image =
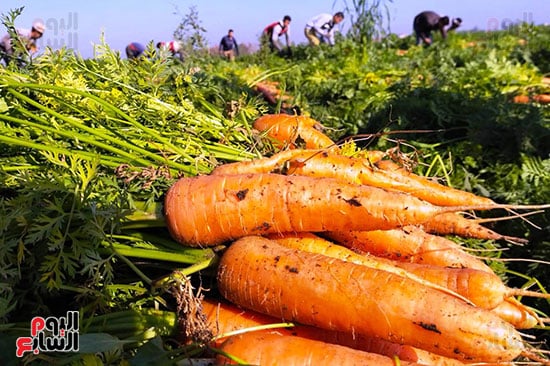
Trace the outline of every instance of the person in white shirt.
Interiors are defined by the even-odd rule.
[[[42,37],[45,30],[45,25],[41,20],[37,20],[32,24],[32,28],[30,30],[26,29],[16,29],[16,32],[22,44],[30,54],[37,52],[36,40]],[[13,41],[10,34],[6,34],[0,41],[0,56],[4,61],[7,66],[14,57],[15,50],[13,46]]]
[[[317,46],[321,43],[327,43],[334,46],[334,37],[337,30],[335,26],[341,22],[344,18],[344,14],[342,12],[338,12],[333,15],[326,13],[320,14],[310,19],[306,24],[304,32],[306,37],[311,45]]]
[[[289,15],[285,15],[282,21],[277,21],[272,23],[265,27],[262,33],[262,44],[269,44],[271,51],[276,51],[280,54],[284,54],[284,48],[280,38],[284,36],[286,43],[286,47],[289,54],[290,48],[290,36],[289,27],[291,22],[291,18]]]

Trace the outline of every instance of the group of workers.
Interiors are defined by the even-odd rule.
[[[442,38],[446,38],[447,32],[458,28],[462,22],[461,18],[456,18],[451,21],[448,16],[441,16],[433,11],[423,11],[414,17],[413,26],[417,45],[424,43],[429,46],[432,42],[432,31],[440,31]],[[304,34],[310,45],[317,46],[323,43],[334,45],[335,41],[335,35],[338,30],[336,26],[344,20],[344,12],[337,12],[333,14],[325,13],[314,16],[305,23]],[[272,52],[276,52],[281,55],[290,54],[291,50],[290,30],[291,16],[285,15],[282,19],[271,23],[263,29],[260,41],[262,46],[268,47]],[[18,37],[24,47],[30,54],[37,51],[36,41],[41,38],[45,30],[45,26],[42,21],[38,20],[32,23],[32,29],[16,29]],[[239,54],[238,41],[234,38],[234,29],[229,29],[228,33],[222,38],[219,44],[219,54],[232,62]],[[183,60],[183,44],[179,41],[175,40],[168,42],[157,42],[156,47],[161,51]],[[7,66],[14,57],[14,49],[11,35],[7,34],[0,41],[0,57]],[[135,59],[141,57],[145,51],[145,46],[137,42],[132,42],[125,48],[127,59]],[[281,38],[284,38],[285,43],[281,42]]]
[[[166,53],[183,61],[184,57],[183,52],[183,47],[180,41],[175,40],[168,42],[159,42],[155,45],[161,52]],[[128,59],[136,59],[142,56],[147,48],[142,44],[137,42],[133,42],[126,46],[125,52]]]
[[[344,19],[344,15],[341,11],[334,14],[324,13],[311,18],[305,25],[304,33],[310,45],[318,46],[321,43],[327,43],[334,46],[335,36],[338,28],[334,27]],[[272,52],[276,52],[282,55],[290,55],[291,51],[290,28],[291,16],[285,15],[282,19],[271,23],[263,29],[260,39],[260,43],[262,47],[268,47]],[[228,34],[221,38],[219,46],[219,54],[231,61],[239,54],[238,43],[235,39],[233,29],[229,29]],[[284,38],[285,43],[281,43],[281,38]]]
[[[445,39],[448,31],[452,31],[460,26],[462,22],[461,18],[455,18],[450,26],[446,28],[450,23],[449,16],[441,16],[433,11],[423,11],[414,17],[413,28],[415,33],[417,46],[422,43],[429,46],[432,42],[432,31],[439,31],[443,39]],[[323,13],[315,16],[308,20],[304,29],[304,34],[310,45],[317,46],[322,43],[334,45],[335,41],[335,35],[338,30],[336,26],[344,20],[344,16],[343,12],[337,12],[333,14]],[[290,54],[291,50],[290,31],[291,16],[285,15],[282,20],[271,23],[264,28],[261,38],[261,46],[269,45],[270,51],[277,52],[281,55]],[[227,34],[220,40],[219,50],[220,54],[230,60],[234,59],[235,55],[238,55],[238,44],[234,37],[234,32],[231,28]],[[281,41],[282,37],[285,41],[285,46]]]

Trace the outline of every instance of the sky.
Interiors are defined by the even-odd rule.
[[[360,0],[278,0],[274,1],[256,0],[158,0],[154,1],[106,0],[87,1],[77,0],[22,1],[2,0],[0,4],[0,13],[5,16],[9,10],[24,6],[23,13],[15,20],[16,27],[29,28],[35,19],[42,19],[46,25],[46,31],[38,43],[41,50],[48,46],[54,49],[64,46],[76,50],[83,58],[93,57],[94,46],[100,43],[102,35],[111,49],[123,51],[129,42],[146,43],[171,40],[175,29],[192,7],[197,11],[200,25],[207,30],[205,35],[210,46],[217,46],[221,38],[232,27],[236,39],[240,43],[256,45],[264,27],[288,14],[292,17],[291,28],[291,38],[294,43],[306,43],[303,29],[308,19],[321,13],[333,13],[344,9],[346,2],[349,6]],[[508,24],[525,21],[536,24],[550,24],[550,0],[462,0],[458,1],[434,0],[416,1],[410,0],[381,1],[388,6],[390,32],[402,35],[410,34],[412,30],[412,21],[415,15],[424,10],[432,10],[442,15],[462,18],[463,22],[460,30],[499,30]],[[349,25],[349,18],[341,24],[343,32]],[[1,34],[6,34],[5,26],[0,25]]]

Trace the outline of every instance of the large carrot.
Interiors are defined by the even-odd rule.
[[[405,173],[396,174],[392,171],[373,168],[371,160],[375,161],[380,155],[375,152],[372,159],[359,159],[317,150],[292,150],[280,152],[269,158],[258,159],[246,162],[239,162],[220,166],[211,173],[216,175],[231,174],[247,174],[266,173],[270,172],[315,177],[326,177],[335,178],[349,183],[362,184],[408,193],[430,203],[443,206],[470,205],[498,205],[492,200],[436,183],[426,178],[408,173],[404,169],[398,168]],[[429,232],[444,235],[449,234],[489,240],[504,240],[521,243],[527,242],[525,239],[502,235],[481,225],[477,220],[468,219],[456,213],[448,213],[435,217],[425,223],[425,230]]]
[[[417,227],[407,226],[402,229],[363,231],[352,231],[348,230],[336,232],[332,231],[324,234],[334,241],[351,249],[398,261],[436,265],[445,267],[478,269],[489,273],[493,273],[492,269],[480,259],[468,253],[459,245],[445,237],[429,234]]]
[[[384,153],[379,151],[374,151],[371,158],[367,159],[350,157],[325,151],[307,150],[296,150],[291,153],[284,151],[267,158],[257,159],[251,162],[226,164],[214,170],[214,174],[234,174],[237,170],[240,174],[253,173],[278,172],[289,175],[299,175],[317,177],[328,177],[340,179],[347,182],[368,185],[408,193],[431,203],[442,206],[465,205],[490,205],[495,203],[489,199],[437,183],[425,178],[409,173],[398,174],[393,171],[376,168],[373,163],[384,163],[380,160]]]
[[[398,343],[407,344],[449,357],[476,362],[510,361],[526,351],[520,335],[513,327],[489,311],[471,306],[454,297],[389,272],[377,270],[317,254],[286,248],[268,239],[260,237],[245,237],[232,243],[221,258],[217,278],[220,294],[237,305],[279,318],[323,328],[377,337]]]
[[[420,224],[441,213],[474,208],[488,208],[483,206],[443,207],[432,205],[415,197],[374,187],[344,183],[332,178],[315,178],[299,176],[286,176],[275,174],[255,174],[251,175],[214,175],[183,178],[176,182],[168,191],[165,199],[164,212],[169,231],[177,241],[193,246],[214,245],[244,236],[286,232],[319,232],[324,231],[389,229],[414,224]]]
[[[425,285],[453,295],[465,301],[471,301],[453,289],[445,281],[438,279],[435,282],[424,278],[424,273],[420,270],[416,270],[416,274],[400,267],[396,263],[386,259],[373,256],[359,254],[344,247],[333,243],[312,233],[300,233],[294,234],[285,233],[268,235],[267,238],[272,240],[286,247],[299,250],[324,255],[333,258],[366,266],[373,269],[382,270],[410,279]],[[410,264],[410,266],[423,266],[421,265]]]
[[[260,158],[252,160],[231,163],[220,165],[213,170],[211,174],[217,175],[238,174],[280,173],[285,174],[290,174],[305,175],[321,177],[332,177],[345,179],[345,175],[339,174],[333,169],[322,174],[319,172],[315,174],[302,174],[294,169],[302,162],[318,156],[322,157],[327,155],[326,150],[296,149],[279,151],[270,157]],[[351,158],[346,156],[340,155],[344,160],[356,162],[357,166],[368,166],[373,164],[383,158],[386,153],[382,151],[372,150],[364,150],[359,158]],[[361,183],[360,179],[353,178],[345,180],[355,183]],[[329,156],[334,156],[334,153]],[[345,172],[339,172],[345,174]]]
[[[311,233],[297,233],[299,234],[272,235],[268,238],[286,247],[324,255],[376,269],[383,270],[411,279],[430,287],[452,294],[472,303],[477,306],[487,309],[494,309],[507,298],[513,296],[531,296],[548,298],[550,295],[531,291],[507,287],[498,276],[493,273],[469,268],[452,268],[430,265],[385,260],[381,258],[359,254],[346,248],[332,243]]]
[[[364,366],[386,366],[411,365],[411,362],[395,361],[389,357],[359,350],[339,345],[282,333],[274,330],[248,332],[231,337],[222,344],[220,348],[227,355],[235,357],[240,361],[244,361],[248,365],[256,365],[267,366],[271,365],[302,366],[335,365]],[[217,365],[239,364],[226,356],[220,354],[217,358]]]
[[[430,352],[407,345],[398,344],[381,339],[343,332],[332,331],[306,325],[296,324],[292,327],[284,328],[277,328],[278,333],[290,335],[341,345],[368,352],[375,353],[394,358],[395,357],[402,361],[414,362],[422,365],[443,366],[459,366],[464,364],[460,361],[434,354]],[[229,336],[244,332],[256,330],[267,325],[276,325],[282,321],[276,318],[238,307],[228,302],[209,299],[202,299],[202,309],[207,318],[210,330],[216,337],[213,345],[218,348]]]
[[[275,141],[277,141],[280,148],[287,147],[292,148],[321,149],[329,149],[338,150],[338,148],[330,138],[322,132],[323,127],[321,123],[309,117],[284,114],[269,114],[256,119],[253,124],[253,127],[260,132],[264,132]]]

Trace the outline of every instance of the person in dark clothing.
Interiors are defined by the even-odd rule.
[[[132,42],[127,46],[125,50],[127,58],[130,59],[136,59],[142,56],[145,50],[145,46],[137,42]]]
[[[459,27],[462,21],[459,17],[453,20],[453,24],[447,29],[444,28],[449,25],[450,21],[448,16],[441,16],[432,11],[423,11],[414,18],[413,27],[416,37],[416,45],[420,45],[423,41],[426,45],[430,45],[433,41],[431,31],[439,31],[444,40],[447,36],[447,32],[455,29]]]
[[[220,42],[219,49],[220,54],[228,59],[228,60],[233,61],[235,57],[239,55],[238,43],[234,37],[234,31],[231,29],[229,29],[228,34],[223,37]]]

